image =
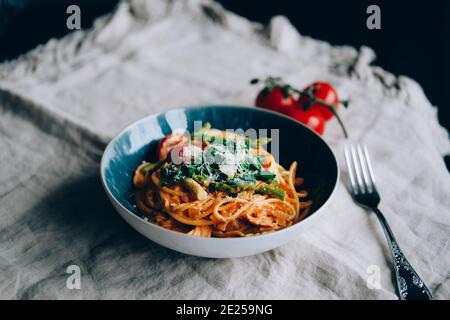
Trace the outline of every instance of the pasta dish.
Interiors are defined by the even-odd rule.
[[[175,132],[168,135],[161,140],[158,146],[156,162],[144,162],[135,169],[133,180],[136,206],[147,220],[168,229],[192,235],[207,237],[242,237],[280,230],[298,222],[306,216],[312,204],[306,191],[298,189],[303,182],[303,178],[296,178],[297,163],[293,161],[288,170],[283,168],[265,148],[270,139],[259,139],[251,140],[246,136],[214,129],[208,124],[201,129],[190,134]]]

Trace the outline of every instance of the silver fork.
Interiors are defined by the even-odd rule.
[[[388,241],[393,260],[396,281],[399,298],[402,300],[428,300],[433,297],[427,287],[407,260],[400,248],[383,214],[378,208],[380,201],[380,197],[375,185],[375,179],[367,148],[358,144],[346,147],[344,151],[347,169],[351,187],[351,193],[355,202],[363,208],[370,209],[375,213],[382,227]]]

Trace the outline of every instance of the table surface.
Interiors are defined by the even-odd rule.
[[[193,0],[182,2],[154,0],[146,2],[134,1],[120,4],[115,13],[99,19],[91,30],[74,32],[58,40],[53,40],[14,61],[0,65],[0,157],[0,297],[6,299],[110,299],[175,299],[216,298],[245,299],[396,299],[388,248],[375,217],[354,205],[342,180],[328,211],[294,241],[270,252],[246,258],[218,260],[186,256],[158,246],[131,229],[114,211],[103,192],[99,179],[99,159],[106,143],[126,125],[148,114],[181,106],[212,104],[252,105],[257,89],[247,85],[250,78],[277,75],[299,87],[320,79],[334,83],[342,97],[351,99],[350,109],[340,112],[354,142],[365,142],[370,149],[382,199],[381,207],[410,261],[437,298],[450,298],[450,196],[450,177],[441,156],[450,151],[448,133],[438,125],[436,113],[418,84],[409,78],[395,76],[370,64],[375,56],[370,48],[337,47],[303,36],[282,16],[274,17],[268,26],[256,24],[227,11],[214,2]],[[324,137],[342,162],[343,138],[338,124],[333,119]],[[77,265],[81,271],[81,290],[67,288],[67,267]],[[367,282],[373,267],[379,271],[381,289],[368,289]]]

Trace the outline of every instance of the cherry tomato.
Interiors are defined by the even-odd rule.
[[[190,164],[197,160],[201,157],[202,153],[202,148],[192,144],[185,144],[181,143],[173,147],[170,151],[167,157],[170,161],[176,165],[185,164]]]
[[[324,134],[325,124],[325,120],[321,112],[317,109],[310,109],[306,111],[300,106],[293,110],[290,114],[291,117],[302,123],[306,125],[312,129],[320,135]]]
[[[296,103],[295,99],[293,95],[289,94],[285,97],[283,94],[283,90],[278,85],[268,92],[266,90],[262,90],[258,95],[254,104],[258,107],[278,112],[285,114],[289,114],[291,110],[295,108]]]
[[[263,168],[266,169],[270,168],[272,164],[272,160],[271,157],[266,154],[265,153],[264,158],[262,165]]]
[[[174,132],[166,136],[159,142],[157,150],[157,156],[159,160],[161,160],[166,159],[170,151],[176,146],[185,144],[188,140],[187,136],[183,133],[179,132]]]
[[[309,92],[313,97],[321,100],[329,105],[334,106],[337,111],[339,100],[337,93],[333,86],[328,83],[324,82],[315,82],[303,90]],[[328,120],[332,118],[334,114],[325,106],[317,102],[313,102],[308,109],[316,109],[320,111],[323,115],[324,119],[328,121]],[[306,106],[311,103],[308,97],[304,95],[300,97],[299,102],[301,105]]]

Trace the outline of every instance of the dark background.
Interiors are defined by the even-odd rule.
[[[402,0],[378,1],[353,0],[339,1],[326,0],[318,1],[280,0],[266,1],[220,0],[223,6],[249,19],[265,23],[274,15],[281,14],[286,15],[302,34],[325,40],[337,45],[347,44],[357,47],[364,45],[370,46],[376,51],[378,58],[375,63],[397,75],[407,75],[419,82],[432,103],[439,107],[440,123],[450,129],[450,100],[449,95],[450,61],[450,1],[442,0],[431,0],[420,2]],[[0,0],[0,62],[13,59],[54,37],[61,37],[70,31],[66,27],[66,9],[69,4],[78,4],[81,8],[81,15],[82,28],[90,28],[95,18],[111,11],[117,4],[118,0],[39,0]],[[366,25],[366,8],[372,3],[381,7],[382,30],[367,30]]]

